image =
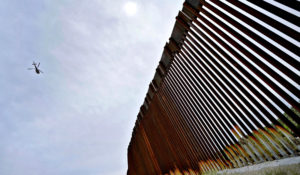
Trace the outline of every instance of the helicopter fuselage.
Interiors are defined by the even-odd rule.
[[[38,75],[40,72],[36,65],[34,65],[35,69],[35,71]]]

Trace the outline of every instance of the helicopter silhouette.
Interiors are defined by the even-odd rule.
[[[28,68],[28,70],[36,69],[35,70],[35,71],[38,75],[39,74],[44,72],[40,70],[39,67],[40,63],[38,63],[38,66],[33,60],[33,64],[31,64],[35,67],[33,68]]]

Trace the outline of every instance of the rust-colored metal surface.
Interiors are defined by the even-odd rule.
[[[149,175],[164,174],[177,175],[181,174],[188,175],[202,174],[207,172],[240,167],[265,161],[280,159],[286,157],[299,156],[300,132],[300,67],[299,36],[300,26],[298,18],[294,13],[299,13],[299,2],[293,1],[282,4],[278,2],[242,2],[231,0],[222,2],[217,0],[186,0],[176,19],[175,25],[169,41],[165,47],[153,80],[150,84],[144,103],[140,109],[128,148],[128,175]]]

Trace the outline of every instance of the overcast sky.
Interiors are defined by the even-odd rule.
[[[0,175],[117,175],[125,174],[127,169],[127,148],[136,117],[147,91],[149,83],[152,79],[162,53],[163,47],[168,40],[175,22],[175,18],[182,6],[183,0],[156,0],[146,1],[138,0],[129,2],[124,0],[25,0],[0,0]],[[40,67],[44,74],[38,75],[28,69],[33,61],[40,62]]]

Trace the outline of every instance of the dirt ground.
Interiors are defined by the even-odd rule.
[[[300,175],[300,164],[297,164],[293,165],[288,165],[276,167],[271,167],[263,168],[259,170],[252,171],[246,172],[236,173],[238,172],[230,173],[231,172],[215,173],[218,175]]]

